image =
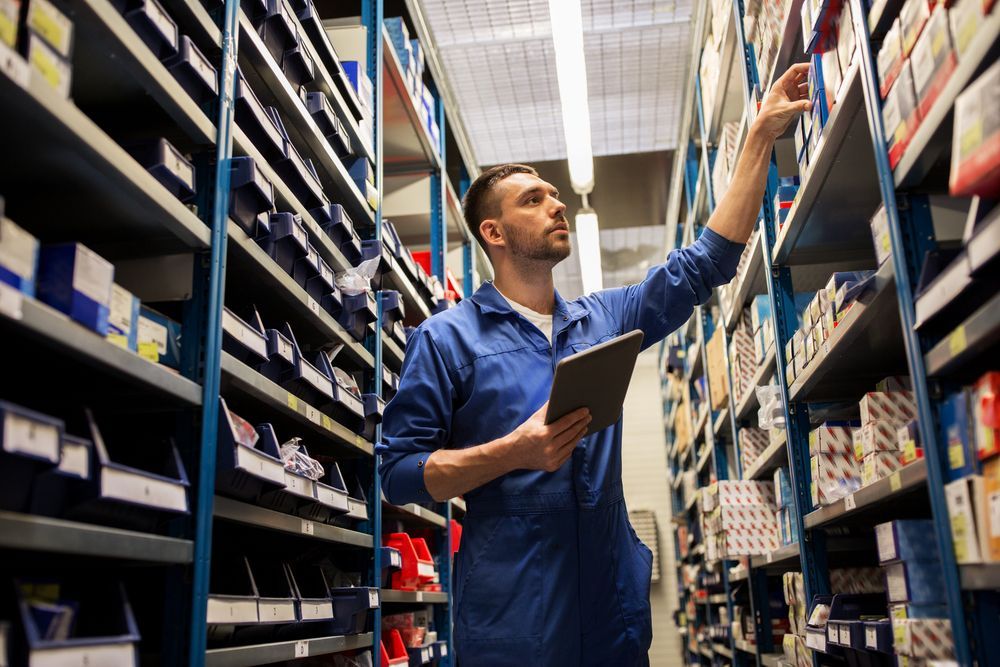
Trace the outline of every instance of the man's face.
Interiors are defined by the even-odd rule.
[[[565,216],[566,206],[558,199],[559,193],[552,185],[538,177],[527,173],[516,173],[503,180],[498,189],[501,213],[497,222],[504,236],[507,248],[513,257],[530,260],[557,263],[568,257],[571,253],[569,226]]]

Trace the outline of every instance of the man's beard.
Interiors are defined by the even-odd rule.
[[[523,260],[558,263],[570,256],[571,248],[569,244],[557,245],[552,241],[551,232],[546,232],[542,237],[537,237],[508,225],[504,230],[509,251],[512,257]]]

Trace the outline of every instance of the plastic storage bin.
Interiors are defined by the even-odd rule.
[[[308,235],[299,216],[294,214],[282,212],[270,215],[270,234],[257,240],[265,251],[285,273],[291,276],[294,271],[296,261],[303,259],[308,255],[309,247]]]
[[[330,222],[322,227],[334,242],[352,265],[359,263],[361,259],[361,240],[355,229],[354,224],[341,204],[331,204],[329,208]]]
[[[261,494],[259,504],[274,510],[289,514],[295,514],[299,509],[316,503],[315,481],[285,468],[284,473],[284,487],[272,490]],[[280,451],[279,442],[272,425],[265,423],[257,427],[262,440],[268,440],[271,442],[265,446]]]
[[[172,194],[186,204],[195,198],[196,191],[195,168],[178,150],[164,138],[130,145],[128,151],[146,170]]]
[[[350,508],[348,491],[339,467],[335,461],[323,464],[326,472],[323,478],[315,482],[316,503],[314,505],[306,506],[299,513],[306,518],[325,523],[334,518],[348,513]]]
[[[248,424],[240,424],[236,417],[230,412],[224,398],[220,398],[219,423],[217,441],[216,491],[221,494],[252,503],[263,493],[285,487],[285,470],[274,440],[262,437],[255,429],[257,439],[253,446],[247,444],[240,430]]]
[[[274,383],[279,383],[284,375],[291,372],[295,364],[295,347],[293,341],[293,335],[287,322],[280,331],[276,329],[266,329],[268,361],[257,370]]]
[[[367,521],[369,516],[366,495],[363,489],[360,479],[355,475],[353,478],[353,483],[349,488],[349,511],[346,517],[352,519],[362,521]]]
[[[428,558],[427,547],[425,541],[419,554],[414,540],[406,533],[392,533],[383,537],[383,544],[399,551],[401,558],[401,568],[392,574],[390,587],[395,590],[410,591],[417,591],[422,581],[429,581],[433,576],[433,560]]]
[[[257,624],[259,620],[258,609],[258,594],[246,557],[235,556],[218,551],[213,554],[211,565],[211,577],[208,597],[206,622],[210,626],[229,626]],[[225,634],[217,631],[213,635]]]
[[[291,10],[284,0],[266,0],[265,9],[257,27],[258,32],[265,46],[274,58],[276,62],[280,63],[283,53],[294,44],[296,37],[296,32]]]
[[[93,444],[90,440],[69,435],[64,433],[60,443],[60,458],[57,466],[38,472],[32,485],[30,513],[49,516],[61,516],[66,510],[68,497],[73,483],[89,480],[92,468]],[[6,462],[0,462],[0,469],[6,469]]]
[[[313,92],[306,95],[306,107],[322,133],[330,143],[339,158],[345,158],[352,154],[350,140],[342,123],[335,113],[325,93],[319,92]]]
[[[334,609],[326,579],[320,567],[314,564],[291,563],[285,565],[295,595],[298,621],[307,623],[311,622],[332,620],[334,616]]]
[[[30,502],[31,486],[35,476],[54,467],[59,463],[61,454],[61,442],[64,437],[64,425],[62,420],[4,401],[0,401],[0,419],[3,427],[0,433],[0,509],[15,511],[26,511]]]
[[[264,328],[258,312],[255,308],[250,323],[241,318],[228,308],[224,307],[222,315],[223,350],[248,366],[255,368],[268,361],[267,346],[267,338],[264,332]]]
[[[133,667],[139,664],[137,646],[141,638],[129,601],[121,583],[82,577],[71,580],[57,582],[22,580],[14,580],[17,607],[10,664],[32,667],[39,665],[100,665],[104,667]],[[70,636],[65,639],[46,639],[46,629],[41,623],[52,618],[50,614],[31,606],[23,588],[35,584],[48,586],[53,583],[58,584],[60,600],[76,605]]]
[[[235,85],[234,103],[235,109],[235,120],[238,125],[266,159],[275,159],[281,155],[284,145],[284,139],[281,132],[275,122],[274,117],[277,111],[270,107],[265,107],[259,100],[239,69]]]
[[[286,136],[283,152],[284,158],[274,161],[273,166],[275,170],[305,207],[308,210],[321,205],[325,198],[319,178],[311,161],[302,157],[299,152]]]
[[[409,665],[409,657],[404,643],[397,629],[391,629],[386,637],[389,643],[386,645],[385,641],[380,642],[380,660],[379,664],[383,666],[390,665]]]
[[[381,558],[380,587],[389,589],[391,580],[392,574],[402,568],[402,558],[399,549],[392,547],[384,546],[380,548]]]
[[[258,222],[260,214],[266,214],[274,209],[274,186],[262,173],[251,157],[234,157],[231,162],[229,216],[235,222],[252,238],[257,237],[262,231]],[[270,219],[268,219],[268,229],[270,229]]]
[[[374,295],[370,292],[354,295],[342,294],[343,306],[338,321],[352,337],[362,342],[368,329],[369,323],[375,322],[377,318],[377,310]]]
[[[247,559],[252,579],[258,594],[258,615],[260,624],[272,624],[293,623],[297,621],[296,608],[296,600],[288,574],[287,570],[281,562],[264,558],[251,557]]]
[[[127,5],[124,17],[136,33],[149,48],[158,59],[168,58],[176,55],[179,43],[179,33],[176,23],[157,0],[131,0]]]
[[[377,588],[360,587],[330,588],[330,596],[333,602],[334,614],[334,620],[330,627],[333,635],[350,635],[364,633],[369,624],[370,611],[379,608],[380,603],[379,592]]]
[[[296,89],[313,81],[315,77],[315,64],[307,51],[300,35],[297,31],[292,44],[283,52],[281,60],[281,68],[286,78]]]
[[[365,412],[365,416],[364,425],[361,434],[365,439],[370,441],[374,440],[377,427],[382,421],[384,410],[386,404],[383,399],[374,394],[365,394],[363,397]]]
[[[295,355],[295,363],[292,369],[282,377],[280,384],[291,392],[304,399],[314,407],[323,408],[331,404],[333,397],[333,388],[332,371],[325,353],[321,351],[316,353],[315,360],[315,365],[305,359],[293,337],[293,347]]]
[[[310,280],[318,278],[320,270],[319,265],[320,258],[318,253],[313,245],[307,241],[306,244],[306,255],[298,258],[293,264],[292,276],[296,283],[306,290]]]
[[[164,64],[182,87],[198,105],[203,105],[213,102],[218,96],[218,79],[217,72],[210,62],[197,48],[188,36],[182,35],[179,40],[177,54],[164,60]]]

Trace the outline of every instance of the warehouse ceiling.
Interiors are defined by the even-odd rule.
[[[560,160],[566,157],[547,0],[422,0],[422,5],[465,124],[480,165],[514,161]],[[596,156],[629,154],[672,149],[676,145],[689,47],[692,0],[581,0],[591,116],[593,152]]]

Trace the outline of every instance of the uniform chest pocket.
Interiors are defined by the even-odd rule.
[[[612,332],[591,341],[572,342],[569,346],[573,353],[576,353],[584,351],[599,344],[606,342],[616,337],[618,334]]]

